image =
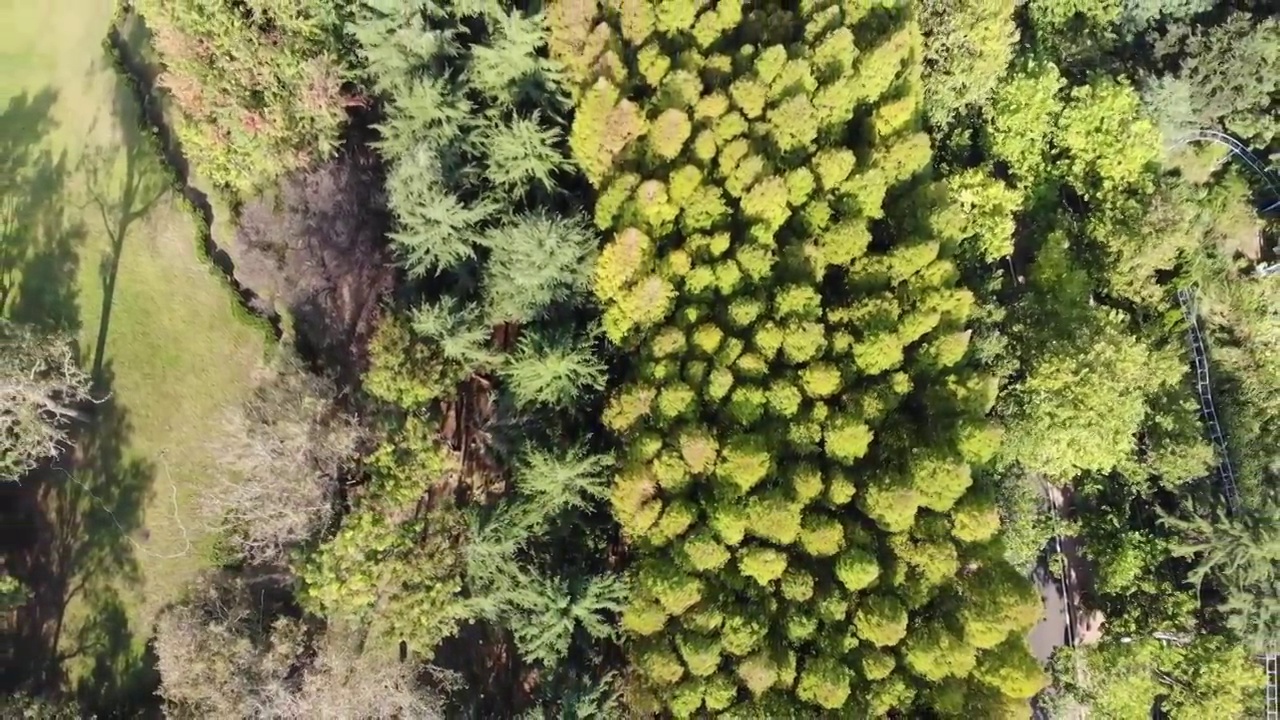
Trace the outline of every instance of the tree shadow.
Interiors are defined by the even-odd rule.
[[[79,249],[85,233],[81,224],[67,217],[65,199],[68,170],[65,152],[55,156],[41,141],[57,127],[49,113],[58,95],[48,88],[32,96],[24,94],[11,98],[0,117],[0,312],[11,319],[45,329],[74,333],[79,327],[78,299],[75,285]]]
[[[151,462],[123,456],[131,428],[125,412],[110,396],[93,407],[93,419],[76,433],[75,448],[25,479],[13,493],[25,511],[11,526],[23,533],[28,543],[7,558],[10,571],[30,588],[30,600],[17,611],[9,646],[17,649],[14,657],[6,658],[4,685],[31,693],[58,694],[67,690],[67,664],[72,661],[91,667],[74,689],[89,710],[96,714],[117,714],[149,695],[155,684],[152,670],[135,644],[120,592],[141,582],[132,533],[140,529],[155,472]],[[114,373],[109,361],[101,369],[99,385],[110,388]]]
[[[0,315],[48,331],[63,331],[74,337],[80,324],[76,279],[83,228],[66,216],[67,163],[65,154],[54,155],[43,141],[57,126],[50,113],[58,95],[52,89],[46,89],[34,95],[22,94],[10,98],[0,116]],[[38,520],[42,515],[38,494],[41,482],[34,477],[19,483],[0,483],[0,567],[32,589],[27,606],[37,603],[35,588],[26,582],[31,575],[29,557],[42,538]],[[0,687],[26,686],[29,676],[26,667],[39,651],[21,640],[27,633],[26,606],[0,617]]]
[[[0,692],[18,690],[35,695],[78,697],[89,717],[136,717],[154,709],[155,671],[130,624],[127,595],[142,583],[132,534],[140,530],[155,471],[150,462],[125,455],[132,429],[125,409],[113,398],[114,370],[105,350],[122,254],[129,231],[171,187],[169,179],[159,171],[127,85],[119,83],[112,120],[122,128],[120,145],[102,149],[87,149],[75,167],[77,196],[71,194],[66,153],[56,157],[40,143],[56,125],[48,114],[57,96],[52,91],[12,98],[0,120],[0,312],[16,321],[77,336],[81,325],[77,280],[86,226],[77,218],[100,219],[107,243],[98,269],[104,298],[92,356],[95,402],[84,409],[90,419],[73,432],[73,447],[18,482],[0,485],[0,568],[27,586],[27,602],[0,618]],[[82,348],[77,348],[80,364],[90,364]],[[67,686],[74,665],[77,686]]]
[[[108,251],[99,264],[99,274],[103,295],[102,306],[93,354],[91,375],[97,380],[102,373],[118,274],[127,236],[132,225],[145,217],[172,188],[172,179],[158,170],[153,146],[140,126],[141,120],[126,82],[120,81],[115,100],[115,115],[123,129],[121,145],[91,149],[78,161],[77,170],[84,179],[88,206],[96,211],[109,243]]]

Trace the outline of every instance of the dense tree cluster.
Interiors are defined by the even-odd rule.
[[[153,641],[163,706],[174,717],[876,717],[1023,718],[1034,695],[1052,712],[1084,707],[1098,717],[1250,717],[1262,675],[1250,659],[1280,636],[1276,423],[1280,421],[1280,281],[1253,272],[1274,255],[1275,225],[1257,211],[1268,184],[1186,138],[1193,129],[1228,133],[1263,157],[1276,149],[1280,23],[1266,2],[1197,0],[554,0],[546,4],[475,0],[137,0],[159,54],[181,141],[197,170],[237,200],[236,278],[284,320],[284,344],[211,442],[221,472],[198,493],[222,563],[158,616]],[[72,446],[72,426],[91,397],[73,342],[0,320],[0,479],[17,478]],[[1045,674],[1026,644],[1042,606],[1029,574],[1064,567],[1045,545],[1055,535],[1073,536],[1083,613],[1105,616],[1100,643],[1058,651]],[[1229,510],[1213,472],[1222,452],[1205,439],[1177,290],[1193,288],[1240,498]],[[71,716],[64,707],[17,695],[0,705],[34,717]],[[0,569],[0,611],[29,602],[34,592]],[[362,108],[339,157],[326,160],[355,105]],[[1047,496],[1064,498],[1062,516],[1047,512]]]
[[[1271,135],[1257,131],[1266,81],[1245,88],[1225,79],[1236,62],[1265,45],[1267,19],[1225,13],[1198,26],[1188,24],[1208,3],[1062,3],[1029,1],[1023,46],[985,104],[943,137],[949,187],[964,199],[962,221],[977,255],[989,262],[1007,255],[1012,277],[993,282],[987,265],[963,263],[963,281],[978,294],[975,357],[1003,379],[994,414],[1005,430],[998,461],[1006,553],[1020,565],[1053,526],[1079,540],[1094,577],[1085,601],[1106,616],[1104,647],[1066,655],[1055,667],[1055,679],[1071,699],[1107,716],[1145,715],[1157,697],[1174,717],[1242,716],[1259,677],[1240,646],[1274,634],[1274,588],[1259,492],[1272,451],[1254,441],[1271,417],[1267,373],[1254,358],[1269,346],[1240,335],[1268,326],[1261,299],[1272,285],[1246,279],[1222,257],[1237,252],[1260,232],[1247,187],[1231,169],[1212,165],[1220,156],[1174,143],[1189,129],[1225,130],[1265,148]],[[1249,471],[1238,474],[1247,509],[1236,519],[1206,509],[1223,503],[1211,472],[1216,454],[1204,438],[1175,289],[1195,285],[1212,337],[1214,375],[1232,449]],[[1052,522],[1034,510],[1040,482],[1073,487],[1075,522]],[[1193,650],[1173,652],[1156,644],[1124,646],[1112,636],[1148,637],[1153,632],[1204,636]],[[1127,58],[1147,65],[1136,73],[1119,59],[1145,41],[1156,48]],[[1092,685],[1079,686],[1076,669],[1088,665]],[[1209,39],[1234,36],[1231,54]],[[1229,568],[1220,563],[1227,546],[1239,560]],[[1211,664],[1222,674],[1200,686]]]
[[[705,711],[743,717],[779,717],[843,709],[872,716],[927,707],[944,716],[989,716],[1016,707],[1040,689],[1043,679],[1021,635],[1039,617],[1039,597],[989,542],[999,525],[994,501],[973,485],[973,468],[991,460],[1000,435],[984,418],[994,399],[994,384],[966,362],[972,294],[956,286],[958,233],[943,222],[946,189],[928,180],[931,141],[920,129],[922,41],[916,22],[900,9],[840,3],[803,3],[798,12],[730,3],[621,3],[600,7],[568,1],[552,7],[553,53],[576,81],[576,116],[570,139],[575,158],[599,192],[595,222],[609,233],[593,279],[609,337],[635,355],[632,368],[605,408],[604,421],[625,443],[625,456],[610,493],[615,516],[637,552],[623,624],[643,689],[679,718]]]
[[[1164,713],[1173,718],[1239,718],[1256,716],[1257,700],[1265,680],[1247,650],[1225,638],[1210,635],[1169,642],[1145,637],[1125,643],[1112,638],[1096,646],[1065,651],[1055,658],[1061,683],[1058,694],[1050,698],[1053,709],[1064,714],[1083,706],[1099,716],[1118,718],[1148,717],[1158,700]]]
[[[977,291],[981,309],[975,342],[982,363],[1003,379],[994,414],[1005,432],[998,459],[1009,558],[1025,567],[1050,527],[1034,510],[1037,482],[1076,486],[1077,513],[1088,518],[1078,530],[1101,578],[1099,602],[1112,628],[1186,627],[1193,604],[1177,563],[1170,560],[1170,533],[1155,530],[1152,498],[1203,477],[1213,460],[1188,385],[1184,335],[1163,321],[1176,302],[1163,280],[1197,244],[1182,186],[1160,174],[1161,137],[1136,89],[1122,81],[1096,77],[1073,85],[1068,72],[1043,57],[1018,58],[969,132],[968,167],[948,177],[949,188],[961,199],[954,221],[971,249],[964,280]],[[985,265],[1005,256],[1013,259],[1017,275],[1012,284],[991,286]],[[1146,529],[1138,529],[1130,514],[1135,498],[1146,507]]]

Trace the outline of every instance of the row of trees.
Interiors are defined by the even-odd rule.
[[[994,400],[994,384],[966,360],[973,295],[957,286],[957,259],[974,240],[955,216],[963,199],[929,177],[930,143],[920,121],[922,50],[918,25],[906,8],[814,2],[795,10],[735,3],[563,3],[552,6],[553,52],[573,78],[577,108],[569,145],[598,193],[595,222],[609,233],[594,276],[607,334],[634,358],[604,410],[604,421],[623,442],[623,459],[610,493],[614,513],[634,552],[631,599],[621,619],[641,682],[628,699],[633,706],[685,717],[706,711],[732,717],[784,717],[836,710],[875,717],[893,711],[961,717],[1017,715],[1044,682],[1022,636],[1039,615],[1039,596],[1001,557],[995,500],[973,476],[997,451],[1000,433],[984,419]]]
[[[625,588],[609,566],[610,536],[599,512],[612,459],[588,435],[606,376],[587,290],[598,244],[573,198],[573,173],[564,148],[566,96],[557,84],[557,68],[544,57],[545,31],[540,19],[499,3],[362,2],[345,30],[356,41],[367,84],[385,104],[377,148],[387,165],[386,198],[395,223],[389,242],[407,281],[372,340],[365,385],[379,438],[363,462],[368,484],[352,491],[340,528],[312,552],[301,569],[303,607],[335,626],[357,628],[367,649],[447,663],[476,686],[454,699],[464,708],[488,716],[543,709],[561,716],[592,716],[613,702],[602,649],[611,638]],[[490,686],[496,662],[502,683],[527,685],[524,694]],[[437,647],[456,635],[449,658],[437,655]]]

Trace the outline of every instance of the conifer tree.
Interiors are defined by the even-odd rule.
[[[482,623],[514,643],[510,668],[536,667],[547,710],[568,707],[555,693],[578,692],[583,706],[608,705],[608,670],[595,654],[611,640],[626,587],[607,567],[597,505],[606,499],[609,458],[593,450],[584,421],[607,377],[597,352],[595,312],[588,291],[596,262],[597,235],[578,214],[579,199],[563,186],[574,168],[566,154],[565,95],[557,66],[546,57],[544,19],[496,2],[427,2],[423,0],[361,0],[347,31],[356,40],[367,82],[379,93],[385,111],[377,145],[389,169],[386,189],[394,226],[389,238],[408,280],[374,336],[364,387],[378,400],[389,439],[364,459],[370,482],[351,497],[351,508],[342,525],[311,557],[304,573],[306,603],[316,613],[363,629],[370,645],[390,650],[403,640],[413,654],[428,657],[465,622]],[[663,524],[673,538],[681,532],[678,512],[668,512]],[[490,716],[496,709],[478,704],[472,712]]]

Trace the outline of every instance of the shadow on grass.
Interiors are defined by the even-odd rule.
[[[90,202],[100,219],[103,231],[109,242],[109,248],[99,264],[99,277],[102,284],[102,306],[93,354],[91,374],[97,384],[102,373],[119,269],[130,227],[137,221],[144,218],[169,190],[168,179],[158,170],[150,148],[139,132],[126,132],[122,146],[92,150],[84,156],[77,168],[85,179]]]
[[[33,96],[25,94],[11,98],[0,116],[0,310],[6,317],[44,329],[76,334],[80,325],[76,282],[79,250],[85,235],[83,225],[66,215],[67,162],[65,152],[56,156],[43,143],[44,138],[56,128],[50,112],[58,94],[47,88]]]
[[[153,669],[138,649],[120,592],[141,583],[132,533],[140,529],[154,474],[152,464],[123,455],[131,429],[125,413],[110,396],[93,407],[93,419],[76,434],[74,450],[33,473],[8,495],[25,509],[22,525],[26,543],[8,556],[11,571],[28,586],[30,600],[17,611],[12,630],[16,656],[9,661],[7,684],[34,694],[58,695],[74,691],[84,710],[98,716],[133,715],[142,710],[156,684]],[[84,668],[75,687],[68,687],[68,666],[71,661]],[[110,388],[114,371],[107,361],[98,376],[101,387]]]
[[[113,397],[114,369],[107,355],[107,341],[120,264],[131,226],[144,216],[169,187],[138,127],[138,114],[127,88],[120,87],[113,110],[124,131],[120,146],[85,152],[76,168],[81,202],[71,196],[66,156],[53,157],[42,141],[55,128],[49,112],[57,95],[51,91],[12,99],[0,117],[0,307],[9,319],[77,336],[81,323],[76,282],[87,222],[100,223],[105,239],[99,271],[103,300],[92,358],[79,357],[81,364],[92,363],[96,402],[83,409],[91,418],[73,433],[74,446],[18,483],[0,484],[0,568],[27,586],[27,602],[0,618],[0,691],[78,698],[83,712],[96,717],[135,717],[154,712],[155,666],[135,638],[148,636],[148,630],[130,627],[127,594],[142,584],[132,534],[140,531],[155,472],[151,463],[125,455],[132,429],[126,411]]]
[[[122,118],[130,118],[134,125],[144,124],[152,135],[150,140],[172,174],[176,190],[202,222],[200,242],[204,253],[239,299],[241,305],[249,314],[262,317],[270,324],[277,340],[282,337],[282,321],[270,304],[259,297],[256,291],[238,277],[235,262],[227,251],[217,243],[213,235],[215,225],[214,210],[207,194],[192,183],[190,166],[181,141],[171,121],[172,116],[179,111],[170,101],[160,86],[160,70],[146,55],[145,49],[151,45],[151,35],[142,17],[131,11],[108,31],[107,44],[117,63],[116,71],[126,77],[116,104],[126,110],[117,114]]]

